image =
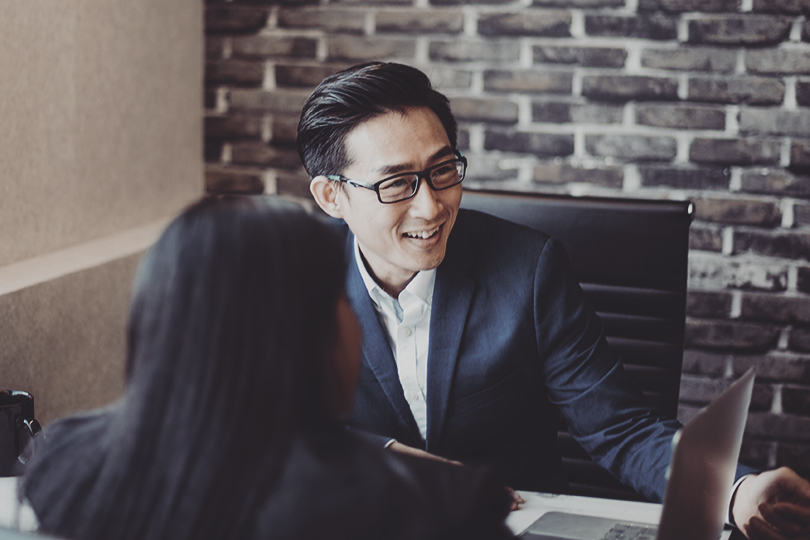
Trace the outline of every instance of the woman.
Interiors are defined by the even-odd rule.
[[[64,419],[46,429],[47,437],[30,462],[21,487],[44,532],[77,539],[312,538],[497,538],[509,535],[502,523],[510,501],[483,472],[381,451],[339,426],[339,420],[350,411],[358,370],[359,328],[343,295],[344,268],[341,244],[326,225],[294,203],[268,197],[211,197],[190,207],[169,226],[143,260],[135,281],[128,333],[127,386],[123,399],[110,408]]]

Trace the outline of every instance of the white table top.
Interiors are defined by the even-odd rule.
[[[662,508],[661,504],[575,496],[520,491],[518,492],[525,501],[521,508],[511,512],[507,519],[507,524],[514,534],[518,535],[528,528],[534,521],[547,512],[556,511],[608,518],[624,521],[658,524]],[[720,540],[727,540],[730,535],[730,531],[724,531]]]
[[[659,521],[662,507],[660,504],[564,495],[519,491],[520,496],[526,501],[521,508],[510,513],[507,519],[507,524],[514,534],[518,534],[522,532],[538,518],[549,511],[557,511],[623,520],[655,524]]]

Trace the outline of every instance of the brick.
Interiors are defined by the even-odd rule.
[[[601,187],[618,189],[622,187],[623,177],[623,171],[620,167],[604,165],[600,167],[585,168],[573,166],[567,163],[555,162],[542,162],[535,165],[533,173],[533,182],[544,184],[566,185],[571,184],[587,184]]]
[[[448,5],[487,4],[497,5],[502,4],[509,4],[513,3],[513,0],[430,0],[430,4],[439,6]],[[409,0],[405,3],[411,4],[414,2],[411,0]]]
[[[203,156],[206,163],[217,163],[221,161],[222,156],[222,152],[224,144],[220,141],[210,141],[206,140],[204,144]]]
[[[717,397],[733,383],[735,379],[725,378],[710,378],[685,374],[681,377],[680,394],[680,401],[688,403],[707,404]],[[773,388],[769,385],[755,384],[750,404],[749,411],[766,411],[770,409],[773,398]]]
[[[306,58],[315,58],[317,47],[317,41],[311,38],[279,36],[258,35],[238,38],[233,39],[233,56],[239,58],[270,58],[283,57]]]
[[[349,60],[354,61],[388,59],[412,59],[415,53],[415,39],[387,37],[359,37],[343,35],[329,35],[327,39],[327,56],[329,60]]]
[[[273,118],[271,128],[271,140],[274,146],[295,146],[297,137],[298,116],[277,116]]]
[[[781,14],[790,15],[810,15],[810,4],[805,0],[753,0],[752,12],[757,13]]]
[[[717,48],[681,46],[677,48],[655,49],[643,49],[641,55],[641,66],[647,68],[692,71],[702,71],[716,73],[732,73],[736,66],[736,52],[732,50]]]
[[[478,21],[478,34],[486,36],[531,36],[554,37],[570,37],[571,14],[567,11],[559,10],[530,10],[524,9],[517,12],[507,13],[480,13]]]
[[[472,72],[464,69],[455,69],[454,67],[437,65],[431,65],[428,71],[429,76],[435,88],[441,92],[445,92],[449,89],[460,89],[469,90],[472,85]]]
[[[485,150],[498,150],[510,152],[529,153],[541,156],[565,156],[573,154],[574,148],[574,140],[573,135],[567,135],[543,133],[535,133],[496,129],[488,129],[485,135]]]
[[[778,340],[780,332],[779,327],[772,325],[749,323],[733,321],[720,321],[688,318],[686,322],[685,345],[692,347],[701,347],[713,349],[732,350],[766,350],[774,348]]]
[[[754,468],[758,468],[762,470],[771,468],[771,459],[772,449],[776,444],[769,441],[764,441],[751,438],[744,438],[739,457],[739,462]]]
[[[328,76],[342,69],[344,66],[339,67],[322,65],[291,65],[277,64],[275,67],[275,82],[278,87],[298,87],[313,88]]]
[[[432,41],[429,45],[429,56],[431,60],[462,61],[479,61],[504,63],[515,62],[519,59],[520,47],[518,42],[513,40],[489,40],[457,39],[452,41],[442,40]]]
[[[756,169],[754,170],[744,170],[742,174],[741,183],[741,190],[747,192],[769,194],[785,196],[810,197],[810,177],[806,176],[797,176],[781,169]]]
[[[224,59],[224,48],[225,38],[214,36],[206,36],[205,41],[205,58],[209,61]]]
[[[297,174],[284,171],[280,171],[276,176],[276,194],[290,196],[308,200],[313,199],[309,190],[310,180],[306,174]]]
[[[741,260],[696,252],[690,255],[689,262],[689,286],[693,288],[716,289],[730,288],[739,289],[773,291],[784,291],[787,287],[787,265],[782,263],[751,260]]]
[[[587,67],[623,67],[628,53],[624,48],[590,47],[562,46],[540,45],[533,47],[533,62],[537,64],[548,63],[577,65]]]
[[[464,21],[463,13],[459,10],[433,9],[435,10],[411,9],[410,10],[378,11],[375,16],[376,32],[436,33],[446,33],[457,34],[462,32]]]
[[[782,217],[778,202],[755,199],[725,198],[697,198],[692,200],[696,207],[695,218],[701,220],[721,223],[751,225],[755,225],[767,227],[773,227],[779,225]]]
[[[517,168],[510,165],[506,165],[499,159],[490,157],[474,156],[469,157],[470,165],[468,171],[468,177],[472,180],[483,182],[495,182],[514,181],[517,177]]]
[[[239,169],[233,168],[223,168],[213,169],[209,167],[205,172],[206,193],[212,194],[217,193],[262,194],[265,189],[264,181],[260,172],[252,170]]]
[[[755,412],[748,415],[745,433],[751,436],[756,436],[773,438],[783,440],[789,440],[806,441],[810,440],[810,418],[796,416],[780,415],[764,412]]]
[[[355,10],[330,7],[328,8],[282,9],[278,11],[278,27],[283,28],[294,28],[317,29],[330,33],[340,33],[363,34],[365,27],[365,17],[363,13]]]
[[[600,105],[596,104],[545,100],[532,103],[532,118],[533,122],[550,123],[573,123],[608,124],[621,124],[623,111],[621,106]]]
[[[810,479],[810,446],[797,444],[786,444],[781,442],[777,445],[776,460],[776,466],[784,466],[792,468],[798,474],[802,476],[806,479]]]
[[[678,100],[677,94],[678,82],[676,78],[668,77],[657,77],[616,75],[612,76],[600,75],[584,75],[582,79],[582,95],[597,100],[612,100],[617,101],[640,100]]]
[[[670,160],[675,157],[677,148],[676,140],[672,137],[664,136],[605,135],[586,135],[585,142],[586,149],[589,154],[599,156],[607,156],[615,158],[643,161]]]
[[[265,9],[234,7],[214,7],[208,6],[205,10],[205,32],[252,32],[257,31],[266,25],[269,14],[269,10]]]
[[[794,226],[801,227],[810,225],[810,204],[798,202],[794,204],[793,211],[793,216]]]
[[[759,77],[744,77],[691,77],[688,82],[688,100],[693,101],[698,101],[737,104],[762,105],[774,105],[782,103],[786,87],[782,81],[775,79]]]
[[[802,292],[810,292],[810,267],[800,267],[796,270],[798,271],[797,280],[797,289]]]
[[[292,91],[285,91],[277,90],[273,92],[266,92],[261,90],[245,89],[235,89],[230,92],[230,108],[234,110],[245,111],[262,111],[280,113],[299,114],[309,94],[308,92]]]
[[[206,139],[260,139],[262,130],[260,117],[255,116],[233,115],[227,116],[206,116],[204,119],[204,131]]]
[[[689,250],[699,250],[717,252],[722,252],[723,239],[722,229],[715,226],[708,226],[698,223],[693,223],[689,231]]]
[[[810,140],[806,139],[792,141],[790,159],[790,169],[797,172],[806,172],[810,171]]]
[[[729,318],[732,300],[732,294],[727,291],[688,290],[687,294],[686,305],[686,312],[688,316],[702,318],[706,318],[725,319]]]
[[[643,165],[639,167],[642,187],[668,187],[680,189],[708,190],[719,189],[728,189],[730,180],[727,170],[719,168],[679,168]]]
[[[335,4],[358,5],[381,5],[385,6],[408,5],[412,5],[413,1],[411,0],[331,0],[331,3]],[[297,0],[285,0],[293,5]]]
[[[625,0],[533,0],[532,5],[542,7],[562,7],[571,9],[582,8],[617,7],[624,7],[625,3]]]
[[[734,254],[749,252],[761,255],[794,259],[810,260],[810,232],[773,232],[750,230],[737,230],[734,235],[733,250]]]
[[[223,84],[254,87],[261,86],[264,76],[264,64],[260,62],[254,62],[238,60],[222,60],[224,61],[207,62],[205,68],[205,82],[215,84]]]
[[[724,375],[726,368],[726,363],[727,355],[704,351],[691,349],[686,349],[683,356],[682,371],[684,373],[717,377]]]
[[[747,71],[752,73],[771,74],[806,74],[810,73],[810,51],[797,49],[763,49],[761,50],[750,50],[746,51],[745,63]]]
[[[508,99],[478,98],[453,98],[451,101],[451,108],[455,117],[459,120],[475,122],[478,121],[498,123],[515,124],[518,120],[518,107],[516,103]]]
[[[651,14],[637,14],[629,16],[603,15],[585,15],[585,30],[587,35],[594,36],[620,37],[659,40],[672,40],[677,38],[677,18],[659,13]]]
[[[802,415],[806,416],[810,416],[810,388],[805,388],[790,386],[786,386],[782,388],[782,408],[785,413]]]
[[[755,294],[749,293],[742,296],[741,319],[791,324],[810,323],[810,296],[786,296],[770,294]]]
[[[753,165],[757,164],[768,165],[777,165],[780,160],[780,141],[751,138],[721,139],[697,137],[693,140],[690,146],[689,156],[691,161],[699,163],[734,165]]]
[[[724,107],[720,106],[665,104],[656,104],[642,103],[635,106],[635,120],[637,124],[659,127],[672,128],[711,130],[721,130],[725,129],[726,112]]]
[[[792,22],[790,18],[761,15],[725,15],[723,16],[705,16],[699,19],[693,19],[688,21],[689,43],[696,43],[726,45],[749,45],[760,46],[779,43],[788,39]]]
[[[739,11],[740,7],[740,0],[639,0],[638,5],[639,12],[648,11],[689,12],[695,11],[700,12],[720,12],[735,13]]]
[[[286,169],[298,169],[301,165],[297,150],[286,148],[279,149],[267,144],[259,142],[245,142],[243,143],[233,143],[231,150],[231,159],[233,164],[252,165],[261,165],[271,167],[276,167]]]
[[[805,352],[810,352],[810,328],[806,327],[794,327],[789,334],[788,346],[790,350]]]
[[[484,75],[484,91],[500,91],[534,93],[554,93],[571,94],[573,73],[569,72],[526,70],[510,70],[506,71],[494,70],[485,70]]]
[[[810,356],[784,352],[771,352],[761,356],[734,356],[732,360],[732,367],[736,376],[741,375],[754,365],[757,379],[780,382],[810,383]]]

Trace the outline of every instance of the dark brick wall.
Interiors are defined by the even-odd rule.
[[[810,25],[806,0],[207,0],[205,151],[209,190],[269,191],[308,197],[307,181],[294,148],[296,117],[308,93],[327,73],[370,59],[396,60],[423,68],[450,99],[460,123],[460,146],[470,160],[469,187],[630,197],[692,199],[697,206],[690,244],[690,287],[682,395],[682,417],[688,417],[752,364],[758,369],[758,382],[742,457],[755,466],[788,465],[810,474]]]

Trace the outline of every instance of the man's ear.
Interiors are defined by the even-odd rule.
[[[339,182],[331,180],[324,176],[317,176],[310,181],[310,191],[315,201],[322,210],[332,217],[339,218],[343,217],[338,199],[340,188]]]

